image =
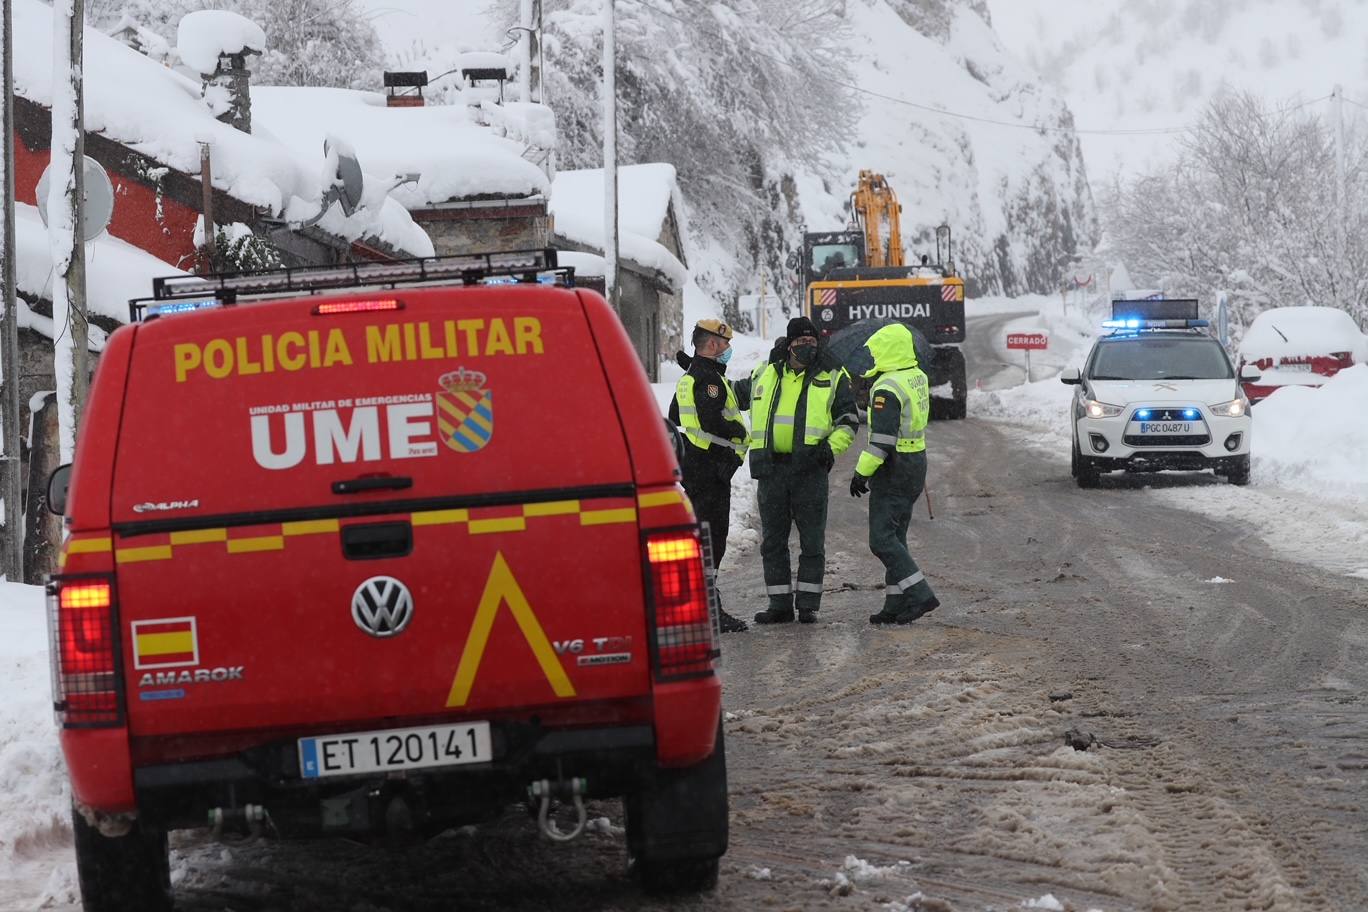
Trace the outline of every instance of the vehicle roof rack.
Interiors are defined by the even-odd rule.
[[[321,291],[434,283],[473,285],[491,279],[508,278],[520,283],[538,283],[548,273],[566,287],[574,287],[574,267],[560,267],[555,248],[536,249],[404,259],[389,261],[310,266],[196,276],[192,275],[154,277],[152,297],[129,300],[131,322],[140,322],[144,317],[196,309],[229,306],[244,298],[317,293]]]

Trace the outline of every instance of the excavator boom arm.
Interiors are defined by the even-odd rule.
[[[883,176],[868,170],[860,170],[857,188],[852,197],[852,208],[864,234],[868,265],[876,267],[905,265],[900,228],[900,208],[896,195]]]

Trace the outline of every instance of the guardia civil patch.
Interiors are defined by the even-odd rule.
[[[712,398],[718,398],[720,394],[720,388],[716,385],[708,385],[706,390],[708,395]]]

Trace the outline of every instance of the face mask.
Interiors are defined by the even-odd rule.
[[[728,348],[718,355],[715,360],[724,365],[728,363],[733,353],[732,349]]]
[[[810,364],[815,358],[817,350],[817,346],[812,344],[804,344],[791,347],[790,351],[794,358],[799,364],[806,365]]]

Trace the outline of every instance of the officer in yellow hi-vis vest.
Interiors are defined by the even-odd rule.
[[[680,353],[679,359],[686,372],[677,383],[675,396],[669,408],[669,419],[680,427],[684,436],[684,457],[681,462],[682,482],[699,520],[708,523],[714,566],[719,566],[725,553],[729,527],[731,478],[740,466],[746,449],[747,430],[741,419],[736,393],[725,377],[725,366],[731,355],[732,329],[722,321],[706,318],[695,325],[692,341],[695,354],[690,358]],[[720,621],[722,632],[739,632],[747,629],[746,623],[721,610]]]
[[[926,476],[925,429],[929,416],[929,389],[927,376],[919,369],[912,331],[900,323],[879,328],[866,343],[875,366],[863,376],[876,378],[870,391],[868,445],[860,456],[850,487],[852,497],[872,493],[869,508],[869,546],[885,567],[886,588],[883,609],[870,617],[871,624],[910,623],[940,605],[927,581],[908,551],[906,540],[913,505],[923,490]]]
[[[828,500],[828,474],[837,456],[846,450],[854,439],[858,417],[847,370],[819,348],[817,328],[806,316],[790,320],[785,337],[777,342],[769,360],[756,368],[749,380],[737,383],[742,401],[749,400],[751,420],[750,474],[757,480],[762,537],[761,552],[769,607],[754,616],[757,624],[792,622],[796,608],[800,623],[815,623],[822,596],[825,560],[824,549]],[[800,548],[796,585],[790,575],[789,532],[797,524]]]

